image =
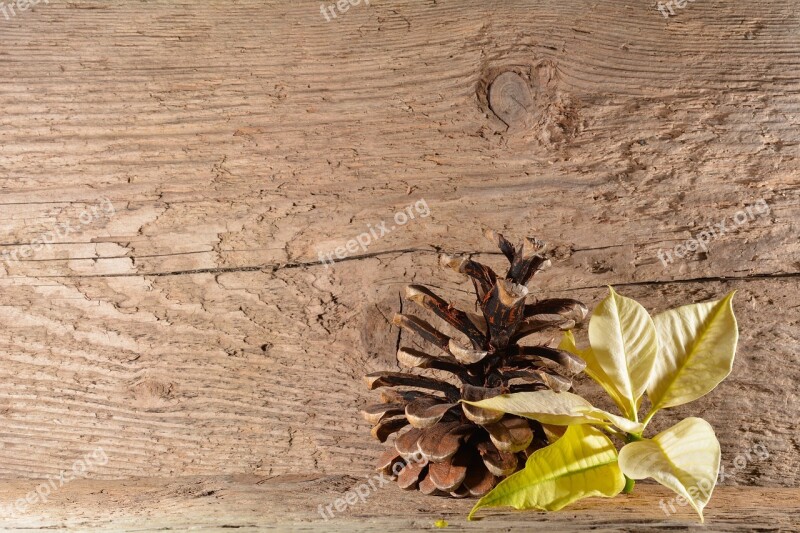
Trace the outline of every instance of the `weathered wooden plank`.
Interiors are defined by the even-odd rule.
[[[480,235],[482,227],[538,236],[557,245],[557,264],[537,285],[544,295],[574,294],[596,304],[608,282],[655,310],[720,295],[735,287],[743,340],[732,378],[700,404],[699,412],[717,427],[727,461],[761,443],[770,450],[770,460],[747,463],[733,483],[797,486],[800,451],[796,422],[798,268],[800,60],[797,3],[790,0],[754,4],[697,2],[667,21],[649,4],[508,1],[499,5],[468,0],[372,2],[326,23],[316,2],[51,2],[1,24],[2,251],[23,253],[25,245],[65,223],[82,228],[28,257],[6,263],[0,285],[0,347],[2,351],[0,476],[17,479],[55,474],[88,451],[102,445],[110,461],[92,472],[93,477],[365,472],[378,451],[356,410],[367,398],[359,376],[392,365],[398,333],[385,319],[399,309],[398,290],[408,282],[430,282],[452,299],[467,297],[467,286],[435,269],[435,246],[451,251],[492,250]],[[421,199],[431,210],[328,269],[318,263],[318,252],[330,252]],[[708,250],[664,267],[656,255],[698,235],[708,223],[732,222],[738,211],[761,200],[770,208],[709,243]],[[531,108],[498,117],[489,105],[490,82],[501,72],[515,73],[531,93]],[[80,216],[106,197],[115,211],[81,226]],[[692,411],[670,412],[661,425]]]
[[[588,530],[605,532],[624,531],[718,531],[735,532],[796,530],[799,513],[797,488],[718,487],[705,511],[706,522],[702,526],[689,507],[673,504],[671,493],[659,485],[637,484],[636,493],[612,501],[595,498],[583,501],[557,513],[518,513],[506,509],[488,510],[481,521],[467,523],[466,516],[473,501],[421,496],[419,492],[405,492],[392,485],[367,490],[364,478],[343,476],[316,477],[284,476],[265,478],[254,476],[217,476],[161,479],[133,479],[121,481],[77,480],[47,496],[47,503],[32,499],[24,515],[3,515],[3,528],[124,532],[176,530],[225,531],[375,531],[391,533],[404,531],[435,530],[434,521],[447,520],[448,530],[501,532],[510,530],[579,532]],[[36,488],[33,480],[0,483],[0,496],[5,501],[25,496]],[[333,511],[333,518],[325,508],[341,498],[340,512]],[[345,503],[346,495],[358,489],[364,498],[350,498],[352,505]]]
[[[135,278],[95,278],[75,280],[71,290],[59,285],[7,285],[2,293],[20,304],[2,309],[14,326],[5,329],[16,349],[6,356],[5,367],[10,377],[1,383],[6,421],[5,446],[0,451],[4,473],[14,476],[54,473],[92,446],[103,446],[111,460],[95,474],[102,477],[136,474],[240,472],[283,473],[298,471],[366,471],[380,448],[356,412],[369,396],[360,377],[370,371],[395,368],[393,361],[398,332],[386,318],[399,309],[398,293],[408,272],[417,271],[417,281],[432,279],[452,300],[462,299],[470,288],[455,276],[435,269],[433,254],[404,254],[393,257],[344,262],[326,272],[323,267],[286,269],[271,273],[198,274],[155,278],[146,282]],[[733,376],[694,408],[679,408],[656,421],[654,427],[695,411],[716,425],[727,461],[761,443],[770,450],[770,460],[749,462],[737,478],[739,483],[794,484],[797,479],[797,436],[793,398],[799,376],[796,348],[795,280],[755,280],[749,281],[627,286],[619,289],[656,311],[688,301],[706,299],[736,288],[742,338]],[[602,287],[571,293],[588,302],[598,302]],[[543,295],[567,295],[561,284],[552,284]],[[22,452],[34,445],[36,454]]]

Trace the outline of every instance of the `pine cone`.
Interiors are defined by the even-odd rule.
[[[551,299],[525,304],[529,291],[526,285],[534,274],[548,265],[543,243],[535,239],[527,239],[517,249],[500,234],[488,232],[486,236],[495,241],[510,263],[506,278],[498,278],[492,269],[470,259],[442,256],[442,264],[470,277],[475,287],[480,315],[459,310],[423,286],[407,286],[405,297],[433,313],[464,334],[471,346],[467,347],[415,316],[399,314],[394,317],[394,324],[413,332],[438,349],[436,356],[411,348],[400,348],[396,357],[402,367],[439,370],[451,374],[455,378],[449,381],[404,372],[377,372],[365,376],[369,390],[385,387],[379,404],[367,406],[361,413],[373,426],[372,435],[382,442],[399,432],[392,447],[379,458],[378,470],[394,477],[402,489],[417,489],[427,494],[449,494],[456,497],[479,496],[487,493],[501,479],[524,467],[526,458],[548,442],[542,425],[535,421],[486,410],[459,403],[460,399],[475,401],[510,392],[548,389],[563,391],[571,389],[571,378],[584,369],[585,363],[573,354],[544,345],[522,346],[519,342],[532,334],[552,329],[570,329],[586,317],[588,310],[580,301],[569,299]],[[413,390],[397,390],[396,386]]]

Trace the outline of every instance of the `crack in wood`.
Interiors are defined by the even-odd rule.
[[[55,278],[59,279],[90,278],[143,277],[161,277],[200,274],[214,274],[244,272],[269,271],[274,273],[280,270],[304,268],[309,268],[322,265],[317,261],[307,261],[275,264],[234,267],[220,267],[147,273],[89,274],[91,275],[56,275],[28,276],[34,278]],[[741,276],[708,276],[667,280],[648,280],[614,283],[616,287],[633,286],[650,286],[692,283],[738,281],[749,281],[767,279],[783,279],[800,277],[800,272],[777,272],[775,273],[764,273]],[[401,255],[409,253],[426,254],[441,254],[438,250],[410,248],[370,253],[347,257],[337,262],[355,261],[389,255]],[[574,287],[566,289],[551,289],[552,292],[558,292],[604,288],[609,284]],[[454,255],[484,255],[501,256],[500,252],[488,251],[490,252],[454,252]],[[580,251],[592,251],[591,247]],[[609,248],[605,246],[598,249]]]
[[[395,350],[395,355],[400,351],[401,340],[403,329],[404,328],[398,327],[398,332]],[[403,314],[403,299],[402,294],[398,294],[399,302],[399,314]]]
[[[691,278],[686,278],[670,280],[652,280],[646,281],[624,282],[613,284],[615,287],[638,286],[654,286],[676,284],[701,283],[706,282],[752,281],[768,279],[788,279],[800,277],[800,272],[790,272],[788,273],[769,273],[755,274],[743,276],[711,276]],[[600,285],[573,287],[566,289],[552,289],[551,292],[562,292],[582,290],[599,289],[606,288],[608,284]]]

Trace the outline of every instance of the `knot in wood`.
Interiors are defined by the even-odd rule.
[[[516,73],[511,71],[501,73],[492,81],[488,91],[488,103],[492,112],[510,128],[518,126],[523,126],[527,123],[533,109],[534,101],[529,84],[523,77]]]

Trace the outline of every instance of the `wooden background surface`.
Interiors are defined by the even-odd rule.
[[[610,283],[655,311],[736,291],[741,337],[734,373],[721,387],[695,405],[662,415],[657,430],[693,412],[715,425],[729,472],[736,456],[763,444],[770,458],[746,461],[724,484],[796,488],[800,483],[798,278],[800,274],[800,1],[731,2],[699,0],[665,20],[652,2],[407,0],[363,2],[327,23],[317,1],[63,1],[53,0],[0,22],[0,255],[0,391],[0,478],[18,483],[54,475],[99,446],[110,460],[89,472],[92,479],[234,475],[365,475],[381,449],[356,411],[368,398],[360,376],[393,366],[399,332],[386,319],[400,309],[399,291],[409,282],[426,283],[454,301],[470,304],[469,287],[456,275],[437,268],[436,252],[481,252],[481,260],[503,263],[481,233],[488,226],[515,238],[533,234],[557,247],[555,265],[532,286],[538,296],[575,296],[594,306]],[[330,251],[422,199],[430,210],[332,266],[319,265],[318,253]],[[656,256],[723,220],[729,230],[702,251],[665,267]],[[501,74],[517,82],[519,102],[491,95],[492,82]],[[25,246],[65,224],[76,229],[28,256]],[[738,211],[763,200],[770,209],[739,226],[732,221]],[[90,210],[110,201],[115,213]]]

